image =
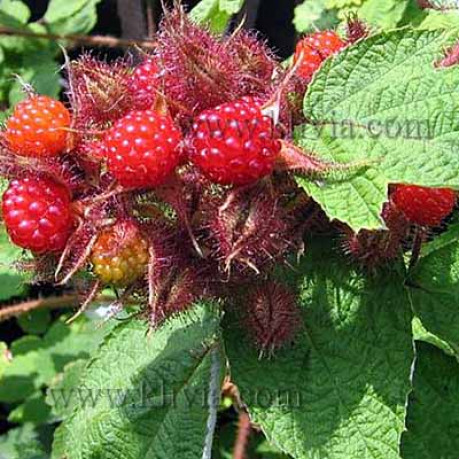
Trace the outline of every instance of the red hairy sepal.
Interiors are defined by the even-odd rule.
[[[254,36],[240,30],[230,37],[220,38],[192,22],[180,7],[166,12],[157,37],[156,59],[162,70],[161,75],[162,90],[173,114],[179,118],[186,127],[192,118],[204,110],[248,95],[265,97],[272,92],[274,70],[279,67],[262,41],[257,40]]]
[[[275,262],[281,262],[288,253],[297,251],[301,245],[301,238],[295,227],[292,217],[283,206],[282,201],[269,182],[263,182],[254,187],[236,189],[227,193],[223,198],[217,197],[210,201],[207,208],[204,212],[204,221],[205,231],[208,236],[207,243],[210,247],[211,255],[219,261],[221,271],[231,275],[233,271],[247,273],[258,274],[271,268]]]
[[[444,57],[439,60],[435,63],[435,67],[441,68],[445,68],[460,64],[459,63],[459,44],[458,42],[444,51]]]
[[[402,255],[403,249],[403,244],[410,231],[410,224],[404,216],[395,206],[390,203],[385,203],[382,213],[382,217],[387,228],[383,230],[362,230],[356,233],[346,225],[341,225],[342,239],[342,248],[345,254],[355,263],[365,270],[372,272],[378,268],[386,265],[395,260]]]
[[[244,306],[244,311],[242,314],[242,324],[248,336],[260,353],[260,357],[266,356],[270,357],[283,346],[293,342],[302,325],[302,316],[294,293],[286,286],[276,281],[269,280],[255,285],[248,293]]]
[[[314,178],[326,178],[337,173],[346,173],[370,166],[373,162],[365,160],[347,163],[338,163],[326,161],[319,158],[312,153],[305,151],[291,142],[285,140],[281,140],[281,149],[277,158],[277,163],[275,169],[279,171],[289,171]]]
[[[147,318],[151,327],[156,327],[169,317],[186,309],[197,298],[204,295],[204,278],[199,274],[203,271],[197,268],[190,254],[189,243],[185,235],[170,223],[161,222],[156,219],[150,223],[143,226],[143,233],[147,237],[149,249],[149,257],[147,279],[148,297],[147,308],[144,314]]]
[[[346,31],[347,41],[352,44],[362,39],[366,38],[369,34],[369,29],[367,25],[361,20],[359,18],[356,14],[352,14],[347,18]]]
[[[71,103],[73,116],[73,127],[77,129],[90,128],[102,128],[126,114],[132,107],[132,98],[129,89],[129,78],[132,70],[125,61],[119,60],[109,64],[90,55],[86,54],[76,60],[71,62],[67,70],[69,83],[69,99]]]

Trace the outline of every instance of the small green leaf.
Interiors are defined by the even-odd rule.
[[[52,431],[51,427],[36,428],[33,424],[29,423],[16,428],[10,429],[7,433],[0,436],[0,450],[2,458],[46,459],[50,456],[49,452],[50,442]]]
[[[244,3],[244,0],[219,0],[219,9],[229,15],[232,15],[238,13],[241,9]]]
[[[437,336],[431,333],[425,329],[422,323],[418,317],[414,317],[412,323],[412,329],[414,340],[425,342],[435,346],[449,355],[458,358],[456,351],[446,342],[441,339]]]
[[[326,0],[306,0],[294,9],[294,17],[293,22],[295,27],[298,32],[310,32],[316,29],[326,29],[334,28],[338,21],[334,11],[328,10],[326,7]]]
[[[95,324],[82,317],[70,325],[65,324],[65,318],[61,316],[49,329],[44,338],[33,336],[24,336],[11,345],[12,358],[7,364],[0,379],[0,401],[7,402],[19,402],[29,397],[39,389],[49,384],[57,373],[61,372],[66,364],[76,359],[89,358],[95,350],[112,324],[108,324],[105,328],[96,329]]]
[[[298,182],[324,209],[330,218],[344,221],[356,230],[363,228],[379,228],[383,225],[378,215],[387,196],[387,184],[392,183],[411,183],[427,186],[443,186],[458,187],[458,68],[435,69],[434,62],[442,56],[443,49],[452,41],[441,32],[430,32],[405,29],[374,36],[346,49],[335,57],[325,62],[310,85],[304,101],[304,112],[309,123],[298,129],[295,137],[300,146],[325,160],[343,163],[368,165],[359,169],[351,167],[348,173],[337,177],[331,176],[318,183],[306,178],[299,178]]]
[[[208,25],[211,30],[216,33],[220,33],[224,31],[230,18],[229,14],[219,8],[219,0],[201,0],[190,12],[190,17],[196,24]]]
[[[97,6],[101,0],[78,0],[69,3],[67,0],[51,0],[44,18],[46,25],[50,32],[61,35],[82,34],[89,32],[95,26],[97,19]]]
[[[332,255],[329,240],[320,245],[314,241],[308,245],[308,255],[295,270],[299,273],[293,283],[298,293],[298,302],[303,314],[303,330],[293,346],[280,352],[271,360],[258,360],[258,353],[245,343],[245,338],[238,323],[229,324],[226,342],[232,381],[236,384],[254,422],[261,426],[269,441],[295,458],[398,458],[400,437],[404,429],[406,399],[410,388],[410,379],[413,354],[410,304],[404,288],[402,276],[390,269],[378,279],[367,278],[353,271],[343,261]]]
[[[450,31],[458,35],[459,27],[459,15],[458,11],[442,11],[430,10],[424,20],[420,23],[419,27],[420,29],[429,30],[446,29],[444,30]]]
[[[51,408],[46,404],[44,395],[40,392],[37,392],[30,396],[22,403],[11,411],[8,417],[8,422],[23,424],[29,422],[36,425],[40,425],[48,422],[50,417]]]
[[[47,329],[51,319],[50,311],[45,309],[40,310],[36,310],[22,315],[18,318],[18,322],[23,331],[30,334],[40,334],[45,333]]]
[[[2,224],[0,227],[0,251],[1,255],[0,264],[0,300],[6,300],[14,296],[18,296],[24,293],[25,287],[26,276],[18,271],[14,266],[14,264],[20,257],[22,253],[22,250],[11,243],[5,229]]]
[[[2,0],[0,3],[0,24],[7,25],[5,26],[15,27],[20,24],[25,25],[29,21],[31,14],[30,10],[24,2],[20,0]],[[8,22],[7,17],[11,18],[12,22]]]
[[[71,417],[63,422],[57,431],[53,451],[54,457],[84,458],[201,458],[209,427],[209,412],[217,410],[218,400],[209,405],[210,387],[220,393],[221,375],[224,368],[218,345],[220,315],[215,306],[200,304],[189,311],[169,320],[152,334],[147,334],[148,325],[144,322],[132,320],[114,329],[89,364],[74,391],[78,392],[78,402]]]
[[[366,0],[358,11],[359,17],[367,23],[378,28],[385,30],[395,28],[401,20],[409,3],[412,0]]]
[[[426,343],[417,342],[416,347],[417,354],[415,370],[413,381],[413,391],[410,395],[406,422],[408,431],[403,434],[401,450],[404,458],[459,458],[459,418],[458,414],[459,398],[459,375],[458,362],[453,358],[446,355],[436,348]]]
[[[459,343],[459,257],[458,222],[450,226],[449,230],[424,246],[419,262],[411,272],[407,283],[415,313],[421,321],[425,329],[447,343],[454,349],[458,357]]]

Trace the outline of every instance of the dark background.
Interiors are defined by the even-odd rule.
[[[282,58],[286,58],[292,54],[296,37],[295,30],[292,23],[294,6],[301,2],[298,0],[246,0],[242,12],[231,23],[237,24],[241,18],[246,17],[245,28],[258,30],[267,41],[270,47]],[[98,7],[98,21],[91,34],[109,35],[127,38],[140,38],[147,36],[147,26],[143,27],[139,25],[138,15],[144,15],[149,3],[153,12],[156,26],[161,18],[161,0],[102,0]],[[32,12],[32,20],[36,20],[42,17],[46,10],[49,0],[25,0]],[[198,0],[182,1],[188,10],[199,2]],[[103,50],[110,55],[122,54],[122,51],[108,50]],[[129,12],[129,18],[125,12],[122,22],[119,15],[122,11]],[[171,0],[163,0],[167,4],[172,4]]]

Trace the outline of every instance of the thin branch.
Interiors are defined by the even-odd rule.
[[[234,447],[233,454],[233,459],[243,459],[247,458],[247,448],[251,431],[251,424],[249,416],[247,412],[243,410],[239,415],[238,427],[237,436]]]
[[[139,47],[148,48],[153,48],[155,45],[155,41],[148,39],[142,40],[118,38],[107,36],[96,35],[92,36],[86,35],[76,35],[72,34],[68,35],[64,35],[48,33],[41,33],[28,30],[21,30],[9,27],[0,26],[0,36],[12,36],[25,37],[55,41],[63,40],[73,42],[74,46],[83,45],[98,47],[121,48]]]
[[[17,304],[0,308],[0,322],[2,322],[34,310],[47,308],[48,309],[56,309],[65,307],[74,308],[78,306],[79,300],[75,294],[68,294],[70,295],[54,296],[27,301]]]

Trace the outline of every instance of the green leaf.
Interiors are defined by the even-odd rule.
[[[238,13],[241,9],[244,3],[244,0],[219,0],[219,9],[229,15],[232,15]]]
[[[366,0],[358,11],[359,17],[369,24],[384,30],[395,28],[402,18],[408,5],[411,0]]]
[[[9,362],[9,352],[6,343],[2,342],[0,342],[0,379],[2,376],[4,371],[7,367]]]
[[[310,85],[304,101],[304,112],[309,123],[298,129],[294,136],[300,146],[325,160],[351,164],[364,164],[368,167],[350,167],[348,173],[327,177],[320,183],[299,176],[298,182],[324,209],[330,218],[346,222],[354,229],[383,227],[379,215],[383,203],[387,198],[387,183],[412,183],[427,186],[443,186],[458,187],[458,68],[435,69],[433,63],[442,56],[443,49],[451,41],[442,33],[404,29],[374,36],[346,49],[335,57],[325,62]]]
[[[237,323],[231,325],[225,340],[232,380],[238,386],[243,401],[248,407],[252,420],[261,426],[269,441],[295,458],[398,458],[400,436],[404,429],[405,407],[410,385],[410,376],[413,357],[410,304],[404,289],[402,277],[391,270],[377,279],[366,278],[351,270],[344,262],[330,254],[330,241],[326,241],[320,246],[315,242],[308,244],[309,254],[296,269],[299,274],[294,286],[297,290],[299,307],[303,310],[304,323],[302,332],[293,346],[278,353],[273,360],[258,360],[258,353],[245,344],[245,339]]]
[[[171,319],[151,335],[147,334],[148,325],[144,322],[132,320],[114,329],[88,366],[77,387],[78,404],[71,417],[62,424],[56,434],[53,452],[54,457],[86,458],[201,458],[206,437],[209,412],[216,410],[218,401],[213,401],[211,408],[207,405],[211,386],[219,395],[223,368],[218,346],[220,314],[214,305],[199,304],[189,311]]]
[[[14,296],[18,296],[24,293],[25,287],[24,283],[26,279],[25,275],[21,273],[14,267],[14,263],[19,259],[22,253],[21,249],[15,246],[10,242],[4,226],[0,225],[0,251],[1,255],[0,264],[0,300],[6,300]]]
[[[0,3],[0,24],[7,25],[5,26],[15,27],[20,24],[24,25],[29,21],[31,14],[30,10],[26,4],[22,1],[18,0],[2,0]],[[11,18],[9,23],[7,17]]]
[[[449,355],[453,356],[458,358],[456,352],[449,344],[430,332],[425,329],[419,318],[414,317],[412,323],[412,329],[414,340],[425,342],[430,344],[438,348]]]
[[[0,379],[0,401],[7,402],[19,402],[29,397],[39,389],[49,384],[57,373],[62,371],[65,365],[71,361],[81,358],[89,358],[98,346],[111,324],[103,328],[96,329],[95,324],[88,321],[83,317],[69,325],[64,324],[65,318],[61,318],[52,325],[43,339],[35,336],[26,336],[13,343],[11,347],[12,358],[7,364]]]
[[[459,343],[459,331],[458,327],[459,321],[459,257],[458,222],[450,226],[447,232],[439,236],[425,246],[422,251],[420,260],[410,274],[407,283],[414,310],[426,330],[448,343],[454,349],[458,357]]]
[[[219,0],[201,0],[190,12],[190,17],[196,24],[208,25],[211,30],[216,33],[220,33],[224,31],[230,18],[229,14],[219,8]]]
[[[97,5],[102,0],[77,0],[69,3],[67,0],[51,0],[45,13],[44,20],[50,32],[63,35],[78,34],[83,34],[89,32],[95,26],[97,19]]]
[[[51,435],[51,427],[47,427],[39,429],[35,428],[30,422],[25,425],[11,429],[5,434],[0,436],[0,450],[2,458],[44,459],[49,458],[49,442]]]
[[[459,458],[459,418],[458,414],[459,398],[459,376],[458,363],[455,359],[444,354],[439,350],[428,344],[418,342],[416,346],[417,354],[415,370],[413,381],[413,391],[410,396],[409,401],[407,419],[407,431],[403,434],[401,450],[404,458]]]
[[[70,416],[75,405],[78,402],[73,394],[73,389],[76,388],[80,381],[80,379],[87,364],[87,360],[82,359],[81,359],[68,363],[64,368],[62,373],[57,374],[50,384],[46,397],[46,403],[51,406],[53,415],[59,419],[66,418]]]
[[[326,0],[306,0],[294,9],[294,17],[293,22],[295,27],[298,32],[310,32],[316,29],[323,29],[334,28],[338,21],[334,11],[328,10],[326,7]]]
[[[41,392],[37,392],[28,398],[21,404],[11,411],[8,417],[8,421],[12,423],[24,424],[25,423],[30,422],[36,425],[47,423],[49,420],[51,409],[45,401],[45,397]]]
[[[14,356],[5,368],[2,376],[0,380],[0,401],[9,403],[22,401],[35,393],[37,389],[46,384],[52,377],[55,373],[53,362],[50,355],[42,353],[38,350],[34,350],[24,355]]]
[[[453,32],[458,35],[459,27],[459,15],[458,11],[450,11],[446,12],[433,10],[429,10],[428,14],[418,27],[421,29],[430,30],[445,29]]]
[[[361,5],[365,0],[326,0],[326,4],[328,9],[343,9],[348,7],[357,6]]]
[[[45,333],[47,329],[51,319],[50,311],[46,309],[36,310],[22,315],[18,318],[18,322],[23,331],[30,334],[40,334]]]

